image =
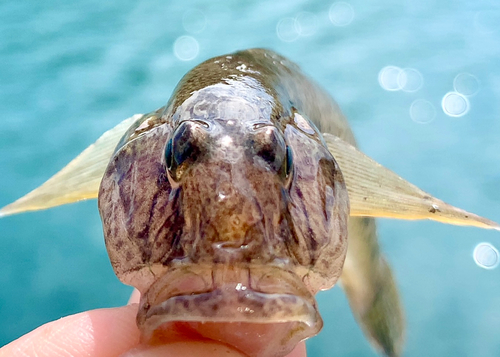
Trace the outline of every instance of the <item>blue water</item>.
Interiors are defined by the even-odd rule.
[[[500,6],[496,0],[462,1],[352,1],[336,5],[328,16],[333,2],[317,1],[112,1],[82,0],[77,2],[21,0],[0,2],[0,207],[41,184],[106,130],[131,114],[150,111],[165,104],[178,80],[196,64],[212,56],[250,47],[269,47],[291,58],[333,94],[350,120],[364,152],[427,191],[454,204],[500,222]],[[484,241],[500,247],[500,233],[433,223],[380,220],[380,241],[398,280],[407,315],[406,356],[500,356],[500,269],[486,270],[477,266],[472,257],[474,246]],[[105,249],[95,200],[34,213],[0,219],[0,346],[48,321],[83,310],[125,304],[131,291],[114,277]],[[308,341],[309,356],[375,356],[355,322],[340,287],[317,295],[326,326],[320,335]],[[455,95],[456,102],[445,104],[449,114],[443,112],[441,101],[453,89],[454,85],[468,96]],[[378,74],[388,65],[413,70],[381,72],[401,74],[397,78]],[[457,117],[448,115],[463,113],[469,103],[467,114]]]

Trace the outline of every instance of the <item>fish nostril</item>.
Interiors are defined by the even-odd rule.
[[[290,175],[293,163],[293,158],[291,148],[287,146],[283,137],[277,128],[268,125],[266,126],[258,127],[255,131],[251,144],[253,150],[253,154],[257,155],[261,160],[267,164],[270,169],[277,173],[285,179]]]
[[[232,215],[230,219],[230,223],[231,223],[233,227],[238,228],[242,225],[242,222],[238,215]]]

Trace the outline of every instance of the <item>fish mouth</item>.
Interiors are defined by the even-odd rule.
[[[182,339],[182,334],[185,338],[200,337],[215,340],[232,346],[250,356],[259,356],[272,355],[276,355],[276,351],[281,351],[280,356],[290,352],[299,341],[317,334],[323,325],[313,295],[308,291],[301,278],[292,271],[278,267],[237,266],[221,264],[215,264],[211,266],[187,266],[170,269],[164,276],[157,280],[141,298],[137,321],[142,334],[143,342],[152,343],[165,342]]]

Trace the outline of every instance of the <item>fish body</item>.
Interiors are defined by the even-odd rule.
[[[360,152],[348,123],[329,94],[304,75],[294,63],[269,50],[252,49],[210,59],[197,66],[183,77],[166,106],[145,115],[134,115],[108,131],[59,172],[36,189],[0,210],[0,216],[47,208],[97,196],[107,250],[115,273],[121,281],[142,292],[137,321],[144,343],[163,343],[191,335],[221,341],[251,356],[284,357],[299,341],[319,333],[323,323],[314,298],[318,291],[331,288],[340,279],[354,314],[372,345],[387,356],[401,356],[404,339],[404,316],[393,275],[379,248],[374,217],[387,217],[403,219],[430,219],[446,223],[500,230],[497,223],[450,205],[426,193]]]

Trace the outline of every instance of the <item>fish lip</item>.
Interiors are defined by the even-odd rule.
[[[276,323],[287,322],[301,322],[312,328],[317,322],[318,315],[314,305],[302,298],[292,294],[279,294],[265,293],[249,290],[241,291],[226,289],[216,289],[209,292],[194,294],[189,294],[172,297],[157,305],[149,307],[144,317],[148,329],[153,330],[165,322],[174,321],[198,321],[231,322]]]
[[[172,269],[153,284],[147,292],[142,295],[137,318],[138,327],[141,331],[143,341],[151,340],[155,332],[163,326],[178,322],[266,324],[288,324],[300,332],[289,338],[298,338],[297,342],[318,333],[322,326],[322,320],[319,314],[314,297],[307,289],[299,276],[292,271],[280,267],[240,266],[230,266],[223,264],[214,264],[210,266],[194,266]]]

